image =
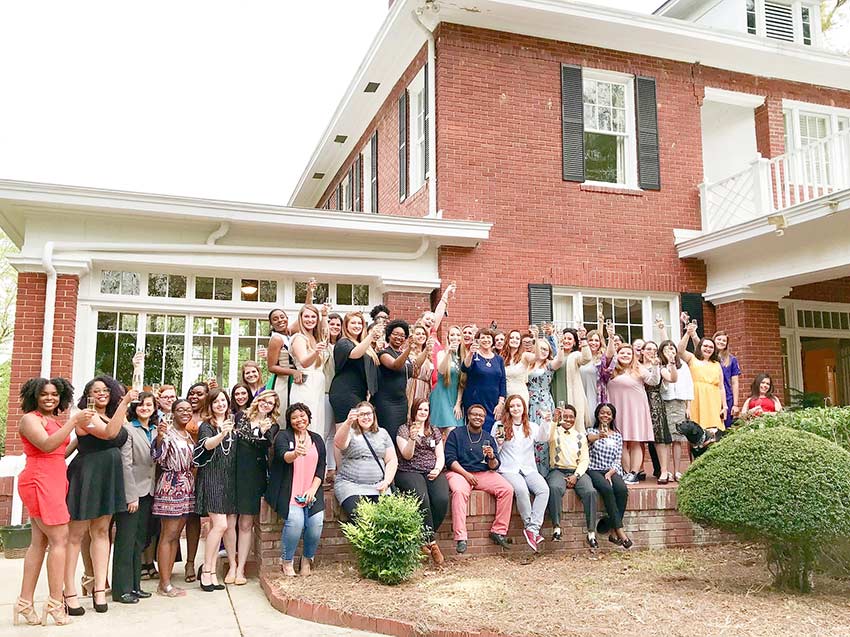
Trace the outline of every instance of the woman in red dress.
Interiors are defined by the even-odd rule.
[[[49,614],[58,626],[70,623],[63,601],[63,577],[70,516],[66,503],[68,485],[64,456],[70,433],[74,428],[88,422],[94,415],[94,410],[82,410],[63,424],[55,417],[71,405],[74,389],[64,378],[35,378],[25,382],[20,393],[22,410],[25,414],[19,423],[18,428],[26,458],[26,465],[19,477],[18,492],[29,513],[32,524],[32,540],[25,557],[21,591],[14,610],[14,624],[22,617],[27,624],[46,623]],[[33,609],[33,599],[36,585],[48,545],[47,569],[49,596],[41,617]]]

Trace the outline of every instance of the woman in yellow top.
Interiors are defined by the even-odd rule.
[[[686,331],[678,345],[679,356],[689,367],[693,379],[694,391],[694,398],[690,405],[690,417],[704,429],[714,428],[725,430],[724,423],[727,411],[727,406],[722,369],[718,360],[716,345],[712,339],[707,337],[698,340],[696,332],[697,325],[694,321],[686,325]],[[686,348],[689,340],[696,342],[695,353],[691,354]]]

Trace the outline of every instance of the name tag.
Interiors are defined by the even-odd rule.
[[[289,449],[294,451],[295,445],[293,441],[290,441],[289,444]]]
[[[433,439],[429,439],[429,445],[431,448],[435,448],[436,444],[434,439],[432,438]]]

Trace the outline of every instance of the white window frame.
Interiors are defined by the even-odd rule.
[[[621,183],[586,180],[585,184],[607,187],[625,188],[639,190],[637,159],[636,134],[636,108],[634,96],[634,75],[600,69],[582,68],[582,80],[592,80],[613,83],[624,84],[625,94],[625,132],[621,134],[625,139],[624,144],[625,162],[624,173],[625,181]],[[592,130],[592,132],[608,133]],[[583,132],[588,132],[586,127]]]
[[[786,147],[785,154],[800,150],[802,146],[801,129],[800,122],[802,116],[827,117],[827,138],[840,131],[843,125],[845,131],[850,125],[850,109],[829,106],[793,100],[783,99],[782,105],[784,118]],[[830,184],[836,183],[837,176],[833,173],[841,168],[832,161],[828,161],[828,168],[827,179]],[[787,146],[790,140],[793,145],[792,149]],[[791,130],[787,130],[789,122]]]
[[[667,326],[669,338],[677,343],[681,336],[681,329],[678,318],[680,314],[680,303],[679,294],[650,291],[580,288],[553,287],[553,317],[556,328],[574,327],[583,320],[583,304],[585,296],[594,297],[611,297],[620,299],[639,300],[642,304],[642,339],[647,340],[659,340],[654,323],[653,303],[664,303],[668,305],[670,322]],[[570,300],[572,316],[567,316],[566,299]],[[700,331],[705,328],[701,324]]]
[[[362,188],[362,194],[361,198],[362,204],[362,212],[367,213],[372,213],[372,167],[371,144],[371,135],[361,151],[362,163],[362,172],[361,176]]]
[[[344,211],[351,211],[352,206],[348,203],[352,201],[352,196],[349,178],[352,168],[349,169],[342,178],[341,183],[341,192],[342,196],[338,206],[339,210]]]
[[[803,2],[799,0],[769,0],[777,4],[784,4],[791,7],[794,33],[794,43],[809,47],[822,47],[821,17],[819,3]],[[767,38],[766,25],[765,0],[755,0],[756,28],[756,36]],[[810,10],[810,26],[811,44],[804,44],[802,22],[802,10],[804,6]],[[746,4],[744,4],[744,20],[745,30],[748,34],[746,23]],[[784,40],[769,38],[774,41],[785,42]]]
[[[408,134],[409,140],[408,163],[408,186],[409,192],[408,197],[423,187],[426,180],[427,167],[425,159],[425,143],[427,132],[425,117],[425,69],[423,66],[407,87],[408,95]]]

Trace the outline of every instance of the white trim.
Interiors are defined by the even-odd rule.
[[[755,109],[764,104],[765,100],[765,96],[729,90],[706,86],[705,89],[704,101],[742,107]]]
[[[833,116],[839,116],[850,117],[850,108],[837,107],[824,104],[813,103],[787,99],[782,99],[782,110],[792,110],[796,109],[805,112]]]

